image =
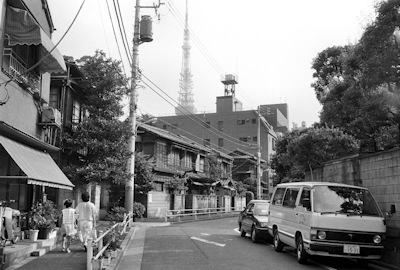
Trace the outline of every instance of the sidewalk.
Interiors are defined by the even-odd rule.
[[[62,252],[60,246],[54,246],[52,250],[49,251],[45,254],[39,257],[30,257],[5,269],[6,270],[55,270],[53,269],[62,270],[86,270],[86,266],[87,254],[84,249],[82,243],[75,241],[70,245],[71,253]],[[122,243],[121,248],[118,252],[117,258],[113,259],[110,265],[105,268],[107,270],[111,270],[115,269],[126,250],[129,242],[135,242],[136,241],[131,241],[135,235],[135,233],[139,228],[159,226],[161,225],[166,226],[170,223],[153,222],[149,222],[134,222],[132,227],[126,229],[128,230]],[[99,222],[97,227],[98,229],[108,228],[108,222]],[[140,270],[140,263],[139,268]]]

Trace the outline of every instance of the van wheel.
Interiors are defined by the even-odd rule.
[[[306,263],[308,258],[307,259],[308,255],[304,249],[304,246],[301,234],[297,239],[297,259],[300,264],[302,264]]]
[[[242,227],[240,230],[240,233],[241,237],[245,237],[246,235],[246,233]]]
[[[283,244],[280,240],[279,238],[278,231],[276,228],[273,232],[273,242],[275,251],[280,252],[283,250]]]
[[[257,243],[258,241],[258,239],[255,228],[253,225],[251,232],[251,238],[253,243]]]

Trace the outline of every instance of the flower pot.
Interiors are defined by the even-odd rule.
[[[103,265],[104,266],[109,266],[111,263],[111,257],[107,257],[109,258],[104,258]]]
[[[117,250],[112,250],[111,253],[111,258],[113,259],[117,257]]]
[[[29,237],[30,241],[37,241],[39,232],[39,230],[29,230]]]

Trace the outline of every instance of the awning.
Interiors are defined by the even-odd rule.
[[[64,59],[62,55],[55,46],[49,37],[36,22],[34,18],[26,11],[21,9],[15,8],[8,6],[7,10],[5,32],[9,39],[9,46],[20,45],[39,45],[40,50],[39,55],[39,63],[38,68],[41,73],[47,72],[54,73],[62,73],[66,71],[66,67]]]
[[[30,184],[45,186],[59,188],[72,190],[74,186],[61,170],[49,154],[21,144],[0,135],[0,143],[26,176],[28,180],[27,183]]]

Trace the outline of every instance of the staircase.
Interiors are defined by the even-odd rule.
[[[49,239],[39,239],[36,241],[31,241],[28,239],[21,240],[14,244],[10,244],[8,241],[6,246],[2,248],[4,257],[2,261],[4,264],[0,264],[0,270],[12,270],[17,268],[18,264],[30,257],[36,257],[41,256],[57,247],[57,236],[58,228],[49,234]]]

